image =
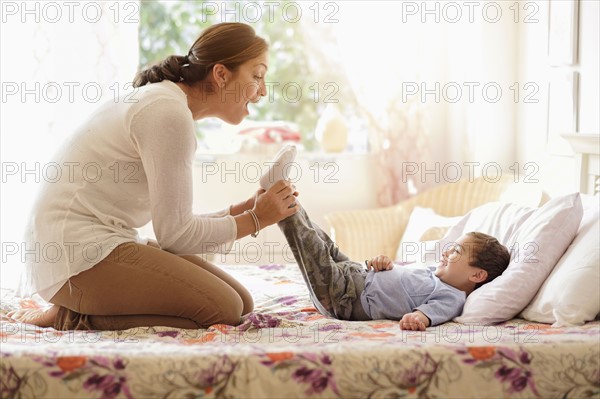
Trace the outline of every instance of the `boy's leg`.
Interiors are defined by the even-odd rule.
[[[357,295],[354,282],[351,276],[353,272],[362,269],[362,265],[351,261],[341,254],[333,242],[327,236],[328,241],[322,239],[320,234],[326,234],[310,221],[304,209],[302,207],[297,213],[278,223],[292,251],[307,285],[314,304],[321,313],[341,319],[349,320],[352,312],[352,304]],[[336,262],[332,254],[339,255],[345,259]]]
[[[307,220],[309,220],[310,225],[310,226],[314,228],[317,233],[328,249],[330,255],[334,261],[338,262],[349,261],[349,259],[346,255],[342,253],[337,245],[319,226],[308,219],[308,216],[306,215]],[[304,212],[303,208],[301,211]]]
[[[349,259],[346,255],[342,253],[337,245],[319,226],[310,219],[304,208],[302,208],[297,212],[302,214],[305,220],[307,226],[315,230],[318,236],[322,241],[331,257],[335,262],[339,262],[348,261]]]

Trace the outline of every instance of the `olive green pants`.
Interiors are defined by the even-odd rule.
[[[349,260],[347,256],[342,253],[339,248],[321,228],[310,220],[305,210],[301,208],[297,213],[278,223],[290,247],[307,286],[312,300],[316,308],[324,315],[344,320],[354,320],[358,321],[371,320],[365,312],[360,301],[360,295],[364,289],[367,271],[363,264]],[[297,201],[297,206],[301,205]]]

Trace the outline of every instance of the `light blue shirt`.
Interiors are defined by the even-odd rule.
[[[466,299],[465,292],[442,282],[434,273],[436,266],[424,268],[401,266],[396,266],[392,270],[376,272],[370,271],[367,275],[365,282],[365,288],[360,297],[362,305],[365,311],[373,320],[378,319],[400,320],[404,314],[418,310],[424,313],[431,321],[431,326],[443,323],[460,315]]]

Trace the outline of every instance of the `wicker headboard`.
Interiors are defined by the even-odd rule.
[[[562,135],[570,144],[576,154],[581,193],[599,195],[600,191],[600,135],[582,134],[567,134]]]

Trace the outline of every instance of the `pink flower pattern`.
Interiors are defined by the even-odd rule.
[[[600,397],[600,321],[590,322],[583,326],[557,328],[516,319],[494,326],[467,326],[452,322],[430,328],[425,333],[400,331],[396,323],[388,321],[346,322],[322,316],[314,309],[299,271],[294,265],[280,265],[274,268],[235,265],[224,269],[240,280],[248,274],[261,283],[249,287],[255,298],[256,307],[237,326],[215,325],[207,329],[187,330],[159,327],[138,328],[121,332],[64,332],[18,325],[7,318],[5,313],[20,306],[19,300],[4,293],[0,305],[0,398],[47,397],[90,397],[113,398],[162,397],[263,397],[268,391],[274,396],[299,397],[461,397],[461,387],[476,381],[489,397],[541,398],[552,397]]]

